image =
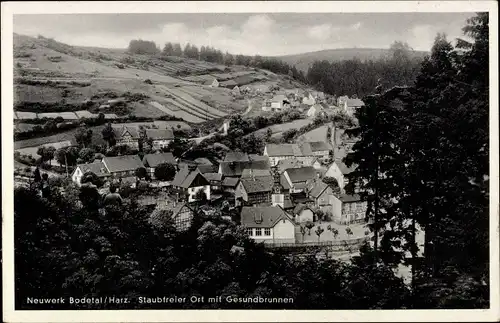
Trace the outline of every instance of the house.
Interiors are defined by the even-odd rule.
[[[191,202],[196,201],[196,195],[199,191],[203,191],[206,195],[207,200],[210,200],[211,196],[211,185],[209,181],[197,170],[193,169],[190,167],[183,167],[175,176],[171,184],[174,189],[175,189],[186,198],[187,202]]]
[[[354,223],[365,223],[365,216],[367,208],[367,202],[361,200],[361,198],[358,194],[350,195],[344,194],[339,195],[341,196],[332,196],[332,209],[333,221],[340,224],[344,224],[348,225]]]
[[[218,171],[218,167],[215,165],[198,164],[196,167],[196,168],[199,172],[203,174],[210,173],[217,173]]]
[[[277,94],[279,95],[275,95],[271,100],[271,111],[282,111],[288,109],[290,106],[290,102],[287,97],[283,94]]]
[[[126,145],[132,148],[138,149],[139,147],[139,142],[140,136],[138,131],[136,127],[121,126],[121,127],[113,129],[115,133],[116,146],[117,145]]]
[[[308,195],[314,202],[315,206],[321,208],[333,204],[332,199],[334,195],[333,189],[327,184],[320,180],[313,180],[308,185]]]
[[[128,177],[135,176],[135,171],[139,168],[145,167],[144,166],[138,155],[126,155],[122,156],[110,157],[105,157],[101,160],[112,177],[116,178],[121,177]]]
[[[309,106],[312,106],[316,104],[316,100],[312,94],[312,93],[306,91],[303,96],[302,103]]]
[[[332,177],[336,179],[341,190],[341,192],[345,192],[345,185],[346,187],[348,181],[346,177],[349,174],[356,169],[356,166],[347,167],[341,160],[335,160],[335,162],[331,164],[324,176],[327,177]]]
[[[223,177],[237,177],[237,178],[241,177],[242,172],[246,169],[261,170],[269,170],[270,168],[269,162],[267,158],[261,158],[264,156],[259,156],[251,157],[253,156],[248,156],[249,161],[230,161],[228,162],[224,161],[219,164],[219,173],[223,175]]]
[[[290,188],[290,193],[298,193],[307,191],[307,185],[308,181],[314,180],[314,179],[319,177],[316,170],[313,167],[309,166],[307,167],[295,168],[291,168],[284,171],[283,175],[285,178],[287,183]]]
[[[314,222],[315,216],[314,217],[314,212],[307,205],[300,203],[298,204],[297,204],[293,210],[294,219],[296,223]]]
[[[209,181],[212,190],[220,190],[222,186],[222,175],[216,172],[211,172],[207,173],[204,173],[203,176],[204,177]]]
[[[363,106],[364,106],[364,102],[362,100],[355,98],[348,98],[347,96],[343,96],[338,98],[337,104],[339,108],[340,108],[349,115],[354,115],[355,111]]]
[[[203,84],[211,87],[219,87],[219,83],[217,79],[215,78],[208,80]]]
[[[110,176],[110,174],[105,165],[101,161],[87,164],[78,164],[71,176],[73,182],[77,184],[77,185],[81,185],[81,181],[84,175],[89,172],[95,174],[99,178],[106,178]]]
[[[264,155],[269,157],[269,161],[272,166],[276,166],[279,161],[294,158],[301,161],[306,165],[311,165],[312,161],[314,160],[314,156],[309,146],[302,144],[266,144],[264,151]]]
[[[169,204],[163,205],[158,205],[157,210],[171,210],[172,212],[171,219],[173,220],[175,228],[179,231],[185,231],[189,229],[191,225],[194,215],[194,211],[187,203],[183,202],[174,202]]]
[[[240,96],[241,94],[240,89],[237,84],[231,91],[232,95],[235,96]]]
[[[259,242],[270,243],[295,243],[295,225],[289,215],[279,206],[264,206],[262,207],[243,207],[241,211],[241,224],[251,238]]]
[[[172,130],[170,129],[162,129],[164,130],[156,129],[147,129],[145,130],[146,134],[146,137],[152,141],[152,148],[158,150],[159,150],[163,148],[167,148],[170,143],[174,138],[174,134]]]
[[[279,172],[282,173],[287,169],[292,168],[298,168],[303,167],[305,166],[303,162],[297,159],[293,158],[292,159],[288,159],[280,160],[276,166],[277,167]]]
[[[308,146],[309,145],[313,155],[319,158],[324,160],[328,158],[329,158],[332,148],[330,144],[326,142],[322,141],[316,141],[314,142],[307,142]]]
[[[323,104],[314,104],[314,105],[310,107],[307,111],[307,117],[310,118],[315,118],[319,116],[327,116],[330,112],[327,106]]]
[[[164,152],[166,153],[146,154],[143,158],[143,163],[152,178],[154,178],[154,175],[155,169],[158,165],[163,164],[170,164],[175,166],[177,164],[176,160],[171,152]]]
[[[239,178],[227,177],[222,180],[222,190],[225,192],[234,194],[236,190],[237,186],[239,182]]]
[[[271,193],[274,182],[272,176],[261,176],[259,177],[253,177],[241,178],[236,188],[235,193],[235,200],[237,206],[242,205],[253,205],[266,203],[266,204],[271,202]]]

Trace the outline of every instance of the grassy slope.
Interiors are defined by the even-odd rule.
[[[292,65],[294,65],[300,70],[306,72],[310,65],[315,61],[327,60],[331,62],[352,59],[355,57],[363,61],[373,59],[378,59],[383,57],[387,57],[390,53],[388,49],[364,48],[347,48],[343,49],[335,49],[312,52],[293,55],[280,56],[278,58]],[[415,51],[414,54],[419,57],[423,57],[428,52],[419,51]]]
[[[15,102],[34,102],[57,103],[65,99],[67,103],[80,103],[98,93],[109,91],[120,95],[125,92],[142,93],[151,97],[145,102],[132,104],[132,113],[139,116],[154,117],[170,114],[184,119],[189,122],[198,123],[208,119],[219,118],[235,112],[244,110],[245,106],[238,102],[233,102],[229,89],[214,89],[180,79],[175,72],[187,70],[196,73],[212,74],[217,67],[221,73],[225,67],[216,64],[179,58],[168,58],[167,62],[158,58],[139,55],[130,56],[123,51],[99,48],[77,47],[67,45],[15,34],[14,39],[15,64],[22,67],[14,69],[16,77],[32,78],[40,80],[70,80],[90,82],[91,85],[86,87],[68,86],[64,88],[47,85],[35,85],[15,84]],[[133,60],[123,68],[118,67],[124,57]],[[234,67],[234,78],[242,68]],[[97,103],[102,104],[109,98],[104,97]],[[146,79],[152,80],[153,84],[145,84]],[[50,60],[54,57],[61,57],[56,61]],[[114,111],[101,111],[105,113]]]

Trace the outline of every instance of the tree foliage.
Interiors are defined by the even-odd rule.
[[[480,14],[468,20],[464,31],[474,42],[461,41],[455,49],[442,34],[437,35],[430,56],[424,60],[414,83],[407,87],[398,87],[364,98],[365,106],[357,112],[359,126],[345,133],[361,137],[346,159],[346,165],[359,165],[349,176],[348,190],[352,192],[357,185],[364,199],[369,201],[368,215],[374,223],[371,230],[385,229],[379,250],[374,250],[374,259],[393,264],[406,260],[402,252],[409,251],[413,259],[417,257],[416,225],[425,231],[424,265],[420,273],[416,271],[416,265],[412,266],[413,290],[416,300],[414,307],[483,307],[488,301],[487,277],[488,273],[488,202],[489,198],[488,133],[489,90],[488,77],[488,14]],[[467,288],[469,292],[449,297],[453,288]],[[444,293],[446,301],[438,302],[435,293]],[[473,294],[473,299],[461,298]]]

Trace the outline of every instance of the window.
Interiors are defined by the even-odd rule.
[[[253,230],[252,228],[247,228],[246,231],[249,236],[252,236]]]
[[[356,204],[356,208],[358,211],[362,210],[362,204],[363,203],[359,202],[357,203]]]
[[[270,228],[265,228],[264,231],[264,235],[266,236],[270,236],[271,235],[271,231]]]
[[[262,229],[260,228],[256,228],[255,231],[255,236],[262,236]]]

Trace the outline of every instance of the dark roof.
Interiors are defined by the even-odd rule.
[[[346,202],[354,202],[361,201],[361,199],[360,195],[356,194],[353,195],[343,194],[338,197],[338,199],[341,201],[345,203]]]
[[[108,176],[110,175],[104,164],[100,161],[96,162],[87,164],[80,164],[76,166],[82,171],[83,175],[84,174],[88,172],[92,172],[93,173],[99,177],[103,177]]]
[[[243,207],[241,213],[241,225],[246,227],[269,228],[274,227],[277,222],[285,218],[292,221],[287,214],[281,207],[275,206],[264,206],[262,207]]]
[[[272,176],[268,176],[264,177],[244,178],[243,179],[242,177],[241,182],[247,193],[270,192],[273,186],[274,182],[274,181]]]
[[[218,171],[218,170],[217,166],[213,165],[198,165],[197,168],[200,172],[200,173],[204,174],[209,173],[214,173]]]
[[[327,184],[319,180],[315,182],[311,189],[309,193],[310,196],[314,198],[318,198],[328,187],[328,185]]]
[[[248,168],[242,171],[241,178],[261,177],[264,176],[264,177],[268,176],[272,176],[271,171],[270,169],[263,169],[265,170]]]
[[[312,167],[308,166],[309,167],[293,168],[288,169],[284,172],[289,175],[288,176],[290,179],[292,183],[303,182],[316,178],[316,171],[317,170]]]
[[[202,174],[197,170],[191,171],[188,167],[184,167],[175,175],[174,179],[171,184],[172,186],[176,186],[184,188],[188,188],[193,186],[191,186],[195,180],[197,178],[201,177],[201,182],[203,182],[203,185],[208,185],[210,184]]]
[[[223,179],[222,186],[229,187],[236,187],[239,181],[239,179],[237,178],[227,177]]]
[[[286,178],[284,174],[281,174],[280,177],[280,182],[284,189],[286,190],[290,190],[291,187],[290,186],[287,179]]]
[[[171,152],[166,152],[164,153],[150,154],[146,154],[143,159],[143,163],[149,167],[156,167],[161,164],[165,163],[174,165],[177,164],[176,160]]]
[[[169,203],[165,205],[158,209],[167,210],[171,210],[172,212],[171,218],[174,219],[180,212],[184,207],[186,207],[190,210],[193,211],[191,207],[187,203],[183,202],[178,202],[180,203]]]
[[[116,172],[136,170],[136,169],[144,166],[140,159],[138,155],[124,155],[126,156],[107,157],[103,158],[103,162],[106,166],[110,173]]]
[[[308,142],[313,152],[319,151],[332,150],[332,148],[330,144],[326,142],[319,141],[317,142]]]
[[[250,168],[256,170],[261,170],[270,169],[270,165],[267,161],[261,160],[263,161],[240,162],[222,162],[220,165],[221,173],[225,176],[240,177],[244,169],[248,169]]]
[[[293,159],[284,159],[279,161],[277,165],[279,172],[283,172],[287,169],[292,168],[298,168],[303,167],[303,162],[297,159],[291,158]]]
[[[310,147],[308,143],[304,143],[300,145],[296,144],[267,144],[266,147],[267,155],[270,156],[307,156],[311,156],[312,152]]]
[[[172,140],[174,139],[174,135],[172,130],[170,129],[162,129],[164,130],[156,129],[146,129],[146,136],[154,140]]]
[[[302,192],[303,193],[296,193],[290,194],[291,200],[292,198],[293,203],[298,204],[296,203],[300,203],[315,202],[308,198],[306,194]]]
[[[117,127],[113,127],[113,131],[115,132],[116,139],[119,139],[123,137],[123,135],[127,132],[133,137],[131,138],[138,139],[139,137],[139,133],[136,127],[124,126],[121,126]]]
[[[250,161],[264,161],[269,162],[269,157],[267,156],[259,155],[255,154],[251,154],[249,155],[248,156]]]
[[[224,159],[224,162],[247,162],[249,161],[249,157],[247,153],[234,151],[229,151],[231,152],[227,152]]]
[[[210,173],[204,173],[203,176],[204,177],[209,181],[219,181],[219,183],[222,179],[222,175],[218,173],[214,173],[212,172]]]
[[[308,206],[302,203],[300,203],[296,205],[293,211],[293,214],[298,214],[304,210],[307,209],[311,209]]]

